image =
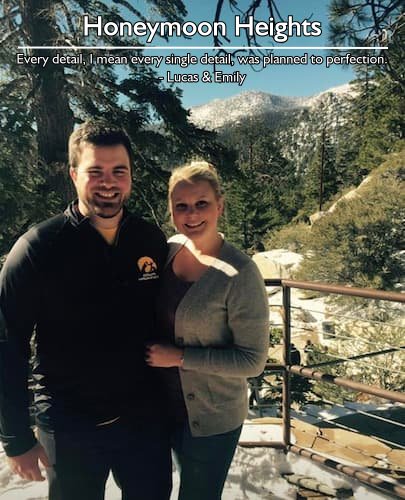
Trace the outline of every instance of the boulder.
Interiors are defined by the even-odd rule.
[[[286,279],[291,278],[293,273],[298,267],[303,257],[302,255],[285,249],[278,249],[254,254],[252,258],[258,267],[264,279]]]

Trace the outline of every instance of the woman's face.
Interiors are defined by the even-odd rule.
[[[208,181],[202,180],[191,183],[185,181],[181,181],[176,184],[171,195],[171,208],[173,221],[178,231],[193,240],[216,237],[218,220],[223,211],[223,202],[222,198],[218,199],[213,189]]]

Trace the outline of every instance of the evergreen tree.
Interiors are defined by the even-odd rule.
[[[335,154],[336,170],[338,171],[337,188],[338,192],[349,186],[354,186],[359,184],[365,172],[360,170],[355,162],[358,155],[360,144],[359,134],[362,133],[356,125],[356,114],[359,108],[353,103],[357,100],[352,98],[350,105],[350,111],[345,112],[345,123],[340,126],[337,131],[338,136],[334,146]]]
[[[20,100],[18,90],[11,84],[0,98],[3,104],[0,108],[0,124],[1,128],[0,139],[0,190],[1,194],[0,213],[0,255],[10,246],[9,241],[15,241],[20,232],[20,228],[28,228],[30,211],[41,205],[41,199],[36,194],[39,180],[33,168],[35,155],[35,146],[32,136],[32,131],[26,120],[26,109],[24,103]],[[6,111],[5,102],[14,110],[11,114]]]
[[[354,108],[356,133],[358,144],[358,152],[352,166],[361,174],[365,174],[380,164],[386,154],[395,150],[404,137],[405,127],[405,103],[398,85],[389,77],[377,74],[373,80],[363,79],[358,80],[359,95]]]
[[[27,203],[27,209],[22,216],[8,207],[8,217],[0,222],[2,231],[13,225],[18,235],[25,225],[15,224],[19,217],[31,223],[61,209],[73,194],[66,167],[68,138],[75,124],[89,117],[102,118],[125,127],[133,142],[135,153],[135,188],[131,206],[161,223],[166,211],[166,186],[167,174],[161,167],[173,166],[195,154],[222,165],[223,152],[215,141],[214,134],[196,128],[188,120],[188,115],[181,105],[179,90],[164,88],[156,73],[149,67],[128,62],[124,70],[113,66],[90,64],[53,64],[50,60],[44,67],[40,65],[16,64],[15,47],[19,45],[41,46],[70,45],[75,46],[95,44],[113,46],[134,45],[138,41],[104,35],[95,43],[94,37],[83,38],[80,24],[82,16],[86,12],[93,20],[98,14],[111,21],[120,22],[126,20],[123,16],[145,20],[144,15],[127,1],[63,0],[56,2],[49,0],[4,0],[0,6],[0,95],[2,99],[1,133],[8,135],[8,145],[0,154],[0,163],[4,179],[8,155],[13,157],[14,171],[31,178],[25,182],[35,194]],[[180,21],[187,14],[182,0],[149,0],[146,4],[153,9],[154,13],[169,21]],[[9,126],[19,112],[16,127],[26,132],[18,138],[11,136]],[[56,51],[29,49],[27,55],[54,56]],[[76,56],[78,51],[63,51],[63,55]],[[31,153],[23,158],[20,153],[28,149]],[[131,55],[128,51],[121,50],[119,55]],[[20,184],[20,177],[15,177],[16,184]],[[6,190],[13,192],[11,183]],[[25,113],[17,111],[23,106]],[[16,106],[16,99],[23,105]],[[111,55],[103,50],[102,55]]]
[[[304,206],[304,210],[310,213],[317,210],[322,210],[325,202],[334,194],[337,192],[341,184],[338,176],[335,149],[335,145],[331,143],[328,133],[324,127],[321,135],[318,139],[313,158],[306,171],[303,186]]]
[[[310,142],[304,144],[304,159],[300,162],[306,167],[301,169],[304,203],[299,212],[300,217],[309,215],[334,199],[336,194],[349,187],[356,186],[375,168],[381,163],[387,154],[401,149],[404,135],[405,119],[405,103],[399,85],[386,75],[366,66],[360,66],[355,69],[358,77],[353,86],[354,94],[340,103],[334,102],[332,95],[326,97],[319,108],[307,115]]]
[[[330,40],[333,45],[364,46],[375,47],[388,46],[388,50],[380,53],[385,56],[384,63],[379,65],[356,65],[358,96],[353,100],[352,115],[346,129],[346,139],[340,143],[344,146],[343,152],[337,152],[337,159],[344,162],[343,177],[343,185],[357,184],[374,168],[379,164],[387,153],[400,149],[400,141],[404,138],[405,94],[405,26],[403,21],[405,13],[405,6],[402,0],[361,0],[357,3],[350,0],[332,0],[330,7]]]
[[[234,243],[246,250],[255,248],[261,243],[266,232],[285,223],[295,212],[296,208],[294,202],[294,173],[292,165],[283,158],[274,138],[274,133],[261,121],[252,119],[232,128],[226,132],[224,139],[226,146],[235,148],[237,156],[236,165],[236,170],[233,181],[227,184],[226,189],[228,199],[225,219],[227,235]]]
[[[405,29],[404,22],[405,6],[403,0],[333,0],[330,5],[330,36],[331,44],[341,46],[375,47],[378,52],[378,47],[388,45],[388,50],[384,52],[384,62],[380,67],[384,73],[388,74],[399,86],[405,93]],[[361,55],[361,50],[355,52]],[[367,51],[362,51],[365,56]]]

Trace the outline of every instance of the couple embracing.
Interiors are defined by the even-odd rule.
[[[43,481],[40,463],[46,468],[50,500],[103,500],[108,473],[112,472],[125,500],[167,500],[171,492],[171,449],[180,475],[179,500],[219,500],[247,412],[246,378],[261,374],[267,356],[268,338],[268,306],[262,278],[251,260],[224,240],[217,227],[225,203],[215,168],[205,162],[194,162],[174,170],[169,181],[169,210],[178,234],[167,242],[160,229],[129,213],[125,205],[131,193],[133,152],[126,132],[101,122],[88,120],[73,132],[69,141],[70,174],[78,195],[63,213],[33,227],[18,240],[10,252],[0,275],[0,435],[11,469],[26,480]],[[35,434],[30,425],[28,380],[30,369],[34,383]]]

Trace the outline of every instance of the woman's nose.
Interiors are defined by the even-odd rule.
[[[196,212],[197,210],[195,206],[193,205],[189,205],[187,208],[187,212],[188,214],[192,214]]]

